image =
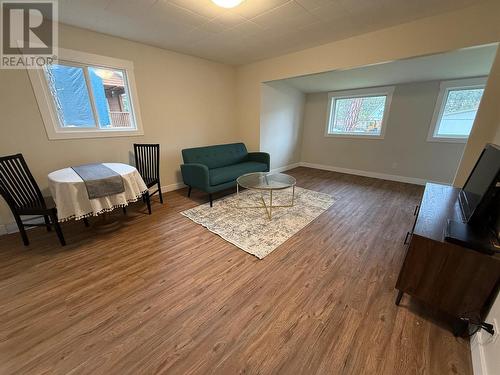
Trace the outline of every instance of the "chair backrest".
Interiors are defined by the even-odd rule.
[[[134,149],[135,161],[136,167],[143,179],[148,180],[157,179],[159,182],[159,176],[160,144],[134,144]]]
[[[206,165],[210,169],[217,168],[240,163],[246,161],[248,158],[248,154],[247,149],[244,143],[235,143],[231,144],[227,144],[193,148],[183,149],[182,152],[184,163],[198,163]]]
[[[0,194],[6,201],[12,210],[28,206],[32,206],[45,207],[44,199],[42,194],[26,163],[22,154],[17,154],[0,157]]]

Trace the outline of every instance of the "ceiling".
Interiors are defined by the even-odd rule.
[[[237,65],[248,63],[314,46],[425,17],[472,5],[483,0],[246,0],[238,7],[228,10],[217,6],[209,0],[59,0],[59,20],[64,23],[220,62]]]
[[[305,93],[333,91],[390,85],[413,82],[452,79],[482,76],[488,75],[496,55],[497,45],[476,47],[440,54],[396,61],[346,70],[334,71],[282,80],[279,82],[284,82]]]

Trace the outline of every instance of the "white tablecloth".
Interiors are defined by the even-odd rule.
[[[58,217],[60,222],[66,221],[72,219],[78,220],[90,216],[96,216],[105,212],[112,211],[114,208],[127,206],[130,202],[134,202],[141,198],[143,193],[148,189],[136,168],[129,165],[118,163],[102,163],[106,166],[122,176],[125,190],[123,193],[113,195],[95,199],[89,199],[85,184],[81,177],[71,168],[66,168],[52,172],[48,176],[50,190],[53,198],[56,204]]]

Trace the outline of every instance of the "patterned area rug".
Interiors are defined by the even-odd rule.
[[[182,212],[182,214],[245,251],[262,259],[329,208],[336,201],[333,197],[327,194],[296,187],[295,192],[295,203],[294,207],[278,208],[273,208],[271,221],[269,219],[264,208],[238,208],[238,199],[236,194],[225,197],[215,201],[211,209],[207,203]],[[245,190],[240,193],[240,200],[239,204],[241,207],[262,205],[260,192]],[[287,205],[291,204],[292,190],[288,189],[273,192],[273,205]],[[269,193],[265,193],[264,198],[269,205]]]

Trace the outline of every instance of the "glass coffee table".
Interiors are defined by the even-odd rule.
[[[296,180],[294,177],[281,173],[259,172],[254,173],[248,173],[237,178],[237,186],[238,208],[265,208],[267,214],[269,219],[272,220],[272,209],[280,207],[294,207],[295,190]],[[240,203],[239,187],[247,188],[245,189],[260,191],[263,205],[255,206],[241,206]],[[291,203],[288,205],[273,205],[273,192],[275,191],[288,189],[292,187],[292,194]],[[264,198],[264,192],[268,192],[270,196],[269,201],[269,205]]]

